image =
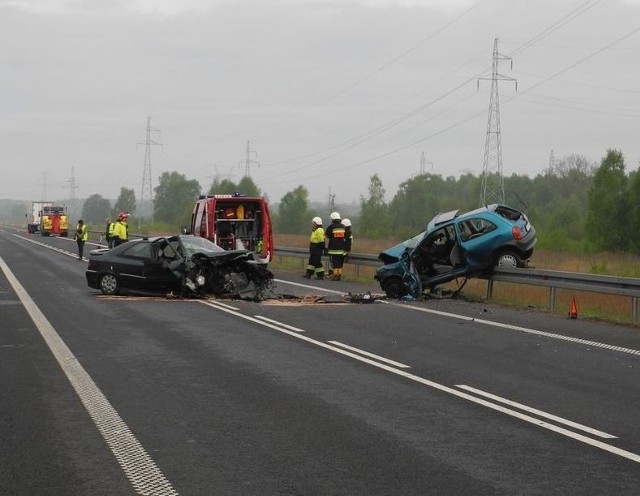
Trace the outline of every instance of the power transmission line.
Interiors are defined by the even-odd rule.
[[[340,96],[361,84],[394,64],[409,54],[415,51],[422,45],[436,36],[460,20],[473,10],[479,6],[484,0],[479,0],[462,13],[422,39],[409,48],[359,79],[328,96],[302,109],[273,122],[262,126],[251,132],[251,135],[257,131],[269,128],[277,125],[304,114],[311,110]],[[234,136],[240,134],[248,134],[245,132],[235,132],[224,136]]]
[[[353,148],[358,145],[389,129],[398,125],[438,101],[449,95],[476,78],[478,76],[473,76],[463,83],[445,94],[390,122],[358,136],[342,142],[327,149],[305,155],[268,164],[268,166],[281,164],[308,158],[345,146],[346,148],[323,158],[316,160],[309,164],[289,172],[294,172],[315,165],[320,162],[327,160]],[[603,0],[588,0],[571,11],[514,50],[514,54],[524,51],[560,28],[582,15]],[[422,40],[413,47],[372,73],[345,89],[319,102],[315,106],[339,95],[382,70],[414,50],[419,46],[464,16],[479,5],[479,1],[458,17],[448,23],[435,33]],[[305,109],[288,117],[295,116],[305,112]],[[400,135],[404,134],[419,126],[415,126]]]
[[[467,122],[476,118],[484,112],[479,112],[458,121],[425,137],[370,158],[364,159],[348,165],[329,170],[306,177],[306,179],[313,179],[337,172],[339,170],[348,170],[389,156],[426,141],[437,136],[445,133]],[[363,140],[347,147],[344,151],[352,148],[389,128],[393,127],[416,113],[464,86],[478,76],[474,76],[443,95],[414,111],[390,122],[358,137],[341,143],[324,150],[328,151],[365,137]],[[529,40],[511,53],[519,53],[529,48],[544,37],[581,15],[601,1],[594,2],[591,0],[582,4],[582,10],[575,9]],[[531,90],[568,71],[580,64],[638,32],[640,28],[637,28],[567,67],[526,90],[508,98],[504,103],[508,103],[514,98],[520,97]],[[269,178],[273,179],[283,177],[339,155],[343,151],[339,151],[329,156],[319,159],[290,171]],[[277,162],[267,165],[275,165],[305,158],[323,153],[323,150],[303,157],[298,157]],[[296,182],[301,180],[299,178],[282,181],[285,182]]]

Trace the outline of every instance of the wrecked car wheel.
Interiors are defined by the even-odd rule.
[[[117,279],[115,275],[111,274],[105,274],[101,276],[99,285],[102,293],[106,295],[112,295],[117,294],[119,288]]]
[[[382,288],[388,298],[398,299],[401,298],[407,294],[406,288],[401,279],[395,277],[385,281]]]
[[[520,256],[516,253],[512,251],[508,251],[500,253],[497,257],[495,265],[499,267],[510,268],[516,268],[522,266],[522,260]]]

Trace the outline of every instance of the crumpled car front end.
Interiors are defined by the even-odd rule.
[[[388,297],[393,298],[401,298],[408,295],[414,298],[418,298],[422,292],[422,284],[419,275],[411,261],[411,249],[406,248],[401,252],[395,251],[394,255],[397,255],[397,259],[383,257],[384,252],[378,257],[383,261],[388,260],[390,261],[377,269],[374,278],[379,281],[381,287]]]
[[[208,295],[232,297],[254,301],[262,301],[269,295],[272,289],[274,276],[265,262],[255,260],[253,253],[242,250],[219,253],[195,253],[184,263],[183,286],[185,292],[197,295]]]

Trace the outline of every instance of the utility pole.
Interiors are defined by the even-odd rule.
[[[75,190],[79,188],[75,180],[75,170],[73,165],[71,171],[71,177],[67,181],[67,185],[62,187],[69,189],[69,206],[68,217],[73,220],[76,216],[76,197]]]
[[[247,141],[246,152],[246,156],[244,161],[238,161],[238,167],[244,164],[245,168],[245,177],[250,177],[250,173],[251,165],[256,164],[259,168],[260,163],[256,160],[251,157],[257,157],[257,151],[250,148],[250,143],[251,142]]]
[[[482,207],[492,203],[504,203],[505,199],[502,160],[500,118],[498,88],[498,81],[515,81],[517,92],[517,79],[502,75],[498,71],[499,61],[508,60],[513,65],[512,59],[499,53],[498,48],[498,38],[495,38],[493,51],[492,74],[490,78],[486,77],[478,78],[478,89],[481,80],[491,80],[491,92],[487,128],[483,163],[482,182],[480,196],[480,203]]]
[[[151,127],[150,120],[150,116],[148,116],[146,130],[146,141],[143,143],[137,143],[137,145],[145,144],[145,155],[143,173],[141,192],[139,203],[138,226],[140,229],[142,221],[142,214],[145,203],[149,204],[151,222],[154,223],[154,213],[153,198],[152,179],[151,156],[151,146],[162,146],[162,144],[151,139],[151,133],[155,132],[159,133],[159,130]]]

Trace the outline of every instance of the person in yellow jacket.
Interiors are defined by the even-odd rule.
[[[127,221],[128,213],[121,212],[118,216],[117,220],[114,225],[112,236],[113,245],[114,247],[128,241],[128,228]]]
[[[312,228],[310,237],[309,252],[309,260],[306,268],[306,272],[303,277],[310,279],[315,273],[316,279],[324,279],[324,268],[322,262],[322,256],[324,251],[325,241],[325,234],[322,225],[322,219],[319,217],[314,217],[312,221]]]
[[[83,259],[83,252],[85,243],[88,238],[88,232],[87,227],[81,218],[76,225],[76,232],[73,238],[76,240],[78,248],[78,259],[81,260]]]
[[[108,249],[113,247],[112,237],[113,235],[113,230],[115,223],[110,218],[106,218],[105,221],[105,229],[104,238],[107,244]]]

